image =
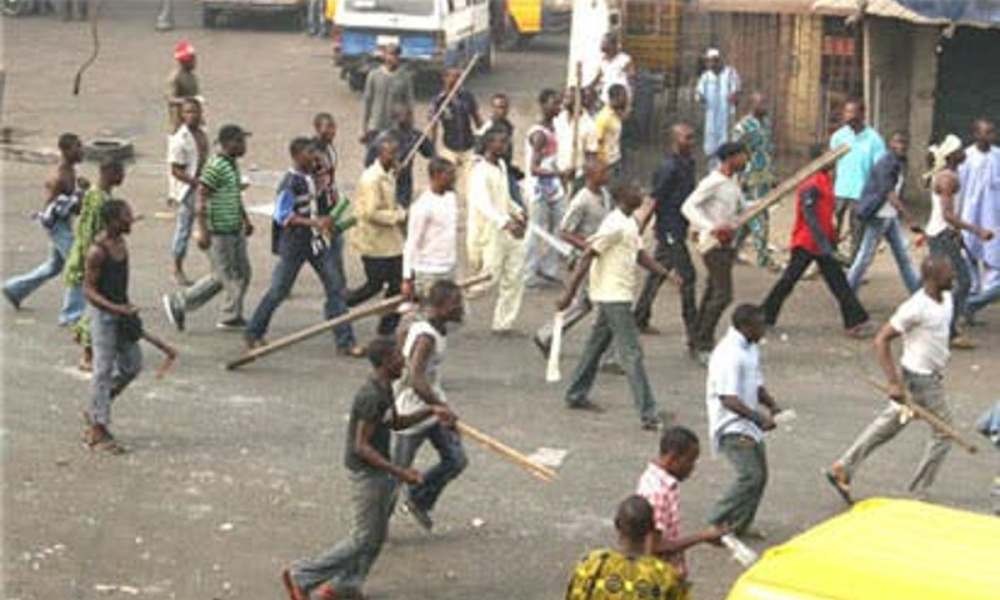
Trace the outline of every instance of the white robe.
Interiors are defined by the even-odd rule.
[[[706,114],[705,118],[704,149],[706,156],[711,157],[723,143],[727,142],[730,129],[735,117],[735,107],[729,100],[729,95],[741,91],[741,83],[739,75],[735,69],[729,66],[724,66],[718,75],[710,69],[704,72],[699,79],[696,89],[698,99],[704,104]]]
[[[959,169],[962,220],[993,231],[1000,236],[1000,148],[992,147],[989,152],[983,152],[973,145],[966,149],[966,159]],[[963,232],[964,241],[970,255],[975,261],[984,263],[991,269],[1000,270],[1000,238],[996,237],[991,242],[985,242],[971,232]]]

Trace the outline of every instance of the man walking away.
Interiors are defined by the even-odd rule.
[[[764,337],[765,326],[763,311],[758,307],[744,303],[734,310],[731,328],[712,353],[708,369],[706,400],[709,422],[709,434],[715,451],[721,451],[736,471],[737,478],[710,511],[708,522],[718,528],[726,527],[738,535],[763,539],[765,535],[757,528],[751,527],[763,496],[768,474],[764,432],[775,429],[774,416],[781,410],[765,387],[761,368],[758,342]]]
[[[366,301],[385,290],[385,298],[400,294],[402,279],[403,229],[406,219],[406,211],[397,205],[395,175],[398,168],[398,142],[391,136],[380,141],[378,159],[363,172],[357,187],[354,210],[357,221],[351,240],[363,263],[366,280],[361,287],[351,290],[347,297],[348,306],[352,307]],[[391,311],[381,317],[377,330],[380,335],[390,335],[396,330],[400,317],[397,312]]]
[[[170,196],[177,206],[175,231],[172,242],[173,269],[172,274],[175,282],[180,286],[190,286],[192,283],[184,273],[183,264],[192,230],[195,210],[194,206],[197,193],[199,177],[208,158],[210,148],[207,134],[202,127],[202,114],[200,102],[194,98],[187,98],[183,101],[181,113],[182,123],[169,138],[168,147],[168,161],[170,168]]]
[[[776,325],[782,305],[811,264],[817,263],[827,288],[834,296],[840,308],[845,334],[856,339],[862,339],[872,334],[869,317],[848,284],[841,265],[834,255],[834,245],[836,241],[835,216],[835,200],[831,176],[832,166],[814,174],[799,185],[796,195],[795,219],[790,243],[791,257],[788,265],[762,305],[767,325],[772,327]],[[821,145],[811,147],[810,157],[813,161],[824,153],[825,147]]]
[[[837,235],[840,240],[843,229],[843,224],[846,216],[850,226],[850,249],[845,261],[850,264],[854,259],[860,246],[863,228],[857,216],[857,205],[870,172],[875,163],[886,152],[886,146],[879,133],[865,124],[865,107],[863,101],[856,99],[849,99],[844,103],[842,111],[842,125],[832,136],[830,142],[830,150],[845,144],[850,145],[850,151],[836,162],[835,191],[837,202]]]
[[[527,186],[530,203],[528,210],[530,220],[537,227],[555,235],[564,211],[565,194],[557,164],[558,142],[552,121],[560,111],[560,95],[552,89],[544,89],[538,99],[542,114],[542,122],[529,129],[525,152],[528,171]],[[558,282],[559,256],[537,235],[529,232],[526,251],[525,286],[531,288]]]
[[[403,429],[432,416],[450,424],[455,417],[445,406],[431,406],[406,417],[395,414],[392,385],[403,374],[404,360],[394,339],[378,338],[368,347],[368,357],[375,371],[354,397],[347,428],[345,465],[349,472],[353,512],[353,523],[350,535],[314,559],[300,561],[282,572],[282,578],[289,600],[335,600],[341,598],[360,598],[365,579],[378,556],[387,535],[389,522],[395,501],[397,481],[417,485],[424,479],[418,470],[398,468],[390,460],[390,431]]]
[[[453,190],[456,176],[454,165],[445,159],[433,158],[428,167],[430,186],[410,208],[407,223],[407,233],[403,251],[403,293],[410,299],[425,297],[435,281],[442,280],[452,280],[456,274],[457,260],[457,201]]]
[[[402,349],[408,365],[396,389],[396,412],[403,417],[426,410],[430,407],[447,407],[448,405],[440,380],[440,372],[447,346],[448,324],[463,321],[463,300],[461,290],[452,280],[439,280],[432,285],[424,303],[424,318],[416,320],[409,326]],[[421,483],[409,486],[404,505],[421,527],[428,531],[434,526],[430,514],[445,487],[465,469],[467,461],[460,437],[451,424],[434,418],[427,418],[407,429],[398,431],[393,456],[393,463],[403,470],[411,466],[421,445],[429,440],[439,454],[439,462],[423,474]]]
[[[660,600],[683,598],[683,588],[673,567],[653,555],[655,539],[654,511],[646,499],[637,494],[625,499],[618,507],[614,522],[618,538],[617,550],[610,548],[592,551],[577,564],[567,588],[565,600],[598,600],[602,598],[640,598],[638,594],[626,593],[610,595],[611,590],[646,590],[645,598]],[[594,590],[603,590],[596,596]]]
[[[931,215],[924,229],[931,253],[946,256],[951,263],[955,276],[955,288],[952,294],[955,308],[950,329],[950,346],[954,349],[974,349],[976,344],[958,331],[958,317],[965,312],[965,305],[971,286],[970,269],[963,252],[962,234],[969,231],[975,239],[984,242],[991,242],[995,232],[962,220],[959,215],[960,205],[960,184],[958,171],[966,156],[961,141],[956,135],[948,135],[941,144],[930,148],[935,164],[930,177],[932,205]]]
[[[174,56],[177,66],[168,79],[166,94],[170,133],[174,133],[183,121],[182,116],[183,101],[190,98],[200,99],[200,89],[198,79],[195,73],[196,63],[196,56],[194,48],[187,40],[180,40],[174,48]]]
[[[729,140],[728,136],[735,116],[741,90],[741,79],[734,67],[724,64],[720,51],[710,47],[705,53],[706,69],[699,78],[696,87],[696,100],[705,107],[704,154],[709,157],[708,170],[714,170],[718,163],[717,153],[720,147]]]
[[[963,201],[961,214],[964,220],[977,226],[995,232],[1000,230],[1000,148],[996,147],[996,127],[992,121],[982,118],[976,121],[973,128],[974,144],[966,149],[967,159],[959,170]],[[973,278],[977,283],[965,306],[965,318],[971,325],[977,312],[1000,299],[1000,238],[996,237],[988,241],[979,240],[969,232],[964,232],[963,239],[973,265]]]
[[[345,284],[329,241],[332,237],[341,235],[332,221],[325,195],[319,194],[311,173],[315,163],[316,148],[309,138],[299,137],[291,142],[289,150],[293,166],[279,184],[273,219],[278,226],[278,261],[274,268],[270,288],[254,312],[246,328],[245,337],[249,350],[262,345],[273,313],[288,296],[302,266],[308,262],[321,281],[325,292],[324,319],[328,320],[346,313]],[[363,356],[365,351],[357,346],[351,324],[347,323],[334,328],[334,340],[339,354],[357,357]]]
[[[631,184],[620,183],[615,186],[612,193],[617,207],[602,222],[596,234],[588,240],[589,246],[576,268],[569,286],[557,305],[557,309],[563,311],[569,307],[584,278],[589,275],[589,297],[597,304],[598,316],[565,395],[565,401],[570,409],[603,411],[587,397],[594,384],[602,355],[614,340],[619,359],[627,377],[635,406],[639,413],[642,429],[652,431],[658,430],[662,423],[644,365],[638,330],[632,311],[637,265],[666,277],[672,275],[642,248],[642,241],[634,212],[642,202],[642,194]],[[679,277],[673,275],[675,283],[680,284]]]
[[[400,161],[407,157],[421,138],[421,132],[415,129],[413,123],[413,112],[411,107],[405,104],[397,104],[392,110],[392,116],[393,128],[380,132],[371,145],[367,149],[364,163],[366,168],[376,161],[378,156],[378,150],[381,140],[388,136],[394,137],[398,144],[397,152]],[[396,200],[400,207],[407,209],[412,201],[413,191],[413,160],[404,165],[400,165],[396,178]],[[435,152],[433,143],[425,137],[417,149],[418,153],[428,159],[434,158]]]
[[[87,254],[84,284],[84,293],[91,307],[90,315],[94,354],[94,370],[91,382],[91,396],[89,408],[84,415],[89,427],[85,437],[88,448],[120,455],[125,452],[108,429],[111,419],[111,403],[138,374],[142,367],[142,355],[138,344],[141,333],[141,322],[138,318],[139,309],[130,303],[128,297],[129,255],[125,237],[130,233],[133,219],[130,207],[123,200],[109,200],[101,207],[102,221],[106,224],[104,231],[97,235]]]
[[[237,160],[246,154],[246,139],[250,134],[237,125],[224,125],[217,136],[222,151],[207,163],[201,175],[195,207],[195,229],[193,234],[198,247],[207,252],[212,271],[191,286],[176,293],[164,296],[164,308],[169,321],[180,331],[184,331],[187,313],[200,308],[220,292],[224,292],[224,301],[216,328],[224,330],[243,330],[246,324],[243,316],[243,301],[251,276],[246,237],[253,234],[253,228],[242,202],[242,180]]]
[[[563,218],[560,228],[561,237],[581,253],[587,251],[589,238],[597,232],[602,222],[615,206],[606,187],[609,181],[608,169],[599,159],[593,157],[586,162],[585,170],[586,184],[573,198]],[[589,286],[587,282],[583,282],[572,303],[564,315],[562,333],[563,335],[590,313],[593,307],[588,290]],[[546,359],[549,354],[553,333],[552,321],[549,321],[538,330],[533,341]],[[575,263],[571,263],[571,270]]]
[[[50,239],[50,251],[48,260],[28,273],[11,278],[4,283],[2,290],[6,299],[18,310],[27,297],[47,281],[59,275],[62,271],[73,242],[72,216],[79,212],[81,198],[90,186],[89,181],[76,175],[76,167],[83,159],[82,144],[78,136],[72,133],[64,133],[59,137],[58,142],[61,158],[53,175],[45,183],[46,197],[42,212],[38,214],[39,221],[46,230]],[[81,317],[84,307],[84,301],[80,291],[70,287],[67,291],[59,317],[59,325],[64,326],[74,323]]]
[[[716,325],[733,298],[732,271],[736,252],[732,245],[736,221],[742,196],[740,188],[735,179],[735,175],[743,170],[747,159],[744,147],[737,143],[725,143],[718,150],[719,166],[701,181],[693,193],[683,202],[682,213],[698,231],[699,244],[712,237],[718,242],[717,246],[702,256],[707,272],[707,282],[695,322],[692,349],[698,353],[696,358],[703,366],[707,365],[709,355],[714,345]]]
[[[908,393],[910,400],[934,414],[948,424],[952,423],[951,411],[944,394],[942,382],[949,357],[948,338],[953,308],[951,289],[954,275],[950,262],[946,257],[931,254],[921,265],[923,287],[899,307],[894,315],[881,329],[875,339],[877,360],[888,380],[890,403],[861,434],[844,454],[827,470],[827,478],[844,500],[851,504],[851,481],[862,461],[881,445],[891,440],[906,426],[908,419],[901,417],[901,404]],[[932,484],[951,446],[949,437],[935,429],[909,486],[908,490],[924,495]],[[903,351],[900,360],[901,372],[896,366],[892,351],[892,341],[899,337],[903,338]]]
[[[734,126],[732,139],[741,143],[747,148],[748,158],[746,167],[740,174],[740,182],[744,192],[742,210],[752,209],[757,203],[771,191],[777,179],[773,166],[774,150],[771,125],[766,104],[766,97],[760,92],[754,92],[750,97],[750,112]],[[747,236],[751,236],[751,243],[756,255],[757,266],[775,271],[780,270],[772,255],[769,245],[769,213],[765,211],[753,219],[739,232],[735,246],[739,250]]]
[[[653,257],[668,270],[676,270],[684,281],[680,288],[682,316],[689,350],[694,348],[694,327],[697,316],[696,291],[696,274],[687,244],[689,223],[681,210],[683,203],[695,189],[696,167],[693,155],[695,140],[694,129],[686,123],[677,123],[671,129],[672,147],[653,176],[651,195],[656,203],[651,215],[655,215],[655,234],[657,245]],[[650,272],[647,276],[635,308],[636,321],[640,331],[651,333],[659,332],[651,325],[653,304],[664,279]]]
[[[401,68],[401,48],[395,44],[388,44],[382,51],[383,62],[382,66],[369,72],[367,76],[363,96],[364,113],[363,118],[364,135],[360,141],[364,144],[370,144],[378,133],[393,126],[392,111],[396,105],[401,104],[408,107],[412,110],[414,105],[414,86],[412,77],[409,72]]]
[[[848,282],[852,290],[857,291],[862,279],[874,258],[879,242],[883,237],[888,241],[904,284],[910,293],[916,292],[920,284],[909,258],[906,241],[901,219],[909,220],[908,213],[902,201],[901,194],[905,173],[908,138],[905,133],[895,132],[890,139],[890,151],[876,162],[866,183],[856,209],[859,222],[863,224],[864,230],[862,241],[847,276]]]

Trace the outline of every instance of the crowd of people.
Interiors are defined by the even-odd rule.
[[[708,165],[698,178],[696,126],[678,121],[669,130],[670,144],[646,192],[628,178],[620,137],[630,112],[634,67],[613,36],[602,40],[604,57],[598,78],[582,89],[543,89],[538,95],[538,120],[524,135],[523,171],[513,164],[514,132],[507,95],[495,94],[484,118],[458,67],[444,72],[442,90],[429,102],[429,136],[415,128],[413,84],[395,45],[383,48],[383,65],[369,73],[363,96],[362,173],[351,200],[338,189],[337,123],[330,113],[315,114],[312,134],[289,140],[289,168],[277,188],[269,233],[275,261],[268,290],[251,313],[244,306],[252,272],[247,243],[255,228],[241,199],[246,185],[239,166],[252,134],[236,124],[218,128],[214,153],[205,125],[192,44],[178,43],[168,93],[170,198],[177,213],[170,268],[178,290],[163,296],[164,313],[179,332],[187,329],[186,316],[222,294],[217,328],[242,332],[248,351],[264,346],[271,320],[308,262],[325,291],[323,319],[337,318],[379,294],[421,302],[418,314],[382,313],[374,340],[363,345],[348,321],[331,333],[338,355],[369,359],[373,373],[353,398],[345,444],[355,517],[352,535],[315,559],[298,561],[281,575],[290,600],[357,597],[386,536],[397,503],[428,531],[435,525],[431,514],[447,484],[460,475],[468,461],[440,380],[451,325],[464,319],[464,296],[494,295],[491,332],[504,337],[513,331],[526,289],[561,287],[564,264],[570,272],[557,305],[563,334],[594,311],[597,317],[563,396],[569,410],[603,411],[589,396],[599,371],[617,371],[626,377],[643,430],[660,432],[659,449],[615,517],[620,547],[594,552],[575,569],[566,597],[583,599],[624,581],[648,584],[651,598],[688,597],[686,549],[730,535],[763,538],[754,520],[769,478],[765,438],[783,410],[763,382],[759,344],[795,286],[814,263],[840,306],[845,333],[863,339],[877,331],[857,295],[881,239],[887,239],[910,297],[877,332],[875,345],[892,402],[827,471],[828,481],[850,503],[851,477],[866,456],[901,430],[900,402],[914,401],[950,423],[951,415],[941,382],[951,348],[974,347],[960,326],[1000,296],[1000,155],[992,121],[977,119],[968,148],[953,134],[932,148],[932,213],[927,225],[917,228],[903,198],[909,138],[895,131],[888,141],[865,123],[864,104],[854,98],[843,105],[843,127],[810,151],[813,158],[847,143],[848,154],[798,184],[788,264],[772,250],[766,211],[739,228],[739,216],[767,196],[777,183],[774,148],[764,94],[753,92],[743,102],[740,76],[714,48],[706,53],[707,68],[695,88],[705,106],[704,149]],[[46,280],[65,272],[66,294],[58,322],[72,326],[83,351],[79,368],[92,372],[92,396],[83,416],[88,447],[116,454],[126,451],[110,431],[112,402],[141,371],[139,310],[129,301],[129,235],[134,218],[128,203],[113,196],[127,172],[118,160],[102,162],[96,187],[77,174],[83,148],[76,134],[59,137],[61,160],[47,186],[41,221],[51,240],[51,257],[32,272],[6,280],[2,293],[16,309]],[[700,451],[698,436],[661,407],[645,370],[641,334],[655,333],[652,310],[658,291],[667,279],[678,286],[685,342],[693,360],[707,369],[705,396],[711,448],[729,460],[737,477],[711,510],[704,531],[682,535],[677,486],[693,473]],[[733,269],[739,247],[748,238],[759,266],[782,272],[762,304],[739,303],[723,336],[717,340],[718,325],[734,299]],[[951,442],[936,431],[910,488],[919,493],[931,485]],[[193,281],[183,267],[190,239],[209,257],[210,272]],[[905,230],[916,230],[931,252],[917,272],[910,263]],[[353,288],[345,275],[346,241],[361,260],[365,279]],[[440,461],[424,473],[411,467],[425,440],[435,448]],[[544,357],[552,353],[553,325],[546,325],[532,337]],[[458,273],[490,275],[489,283],[463,293]],[[697,299],[695,256],[701,256],[706,284]],[[413,157],[427,158],[426,178],[413,175]],[[643,237],[651,223],[655,250],[645,251]],[[902,337],[903,353],[898,365],[890,347]],[[852,231],[846,248],[839,242],[845,221]],[[459,244],[464,242],[466,263],[459,267]]]

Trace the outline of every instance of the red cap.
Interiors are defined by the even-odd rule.
[[[175,60],[183,62],[191,60],[195,55],[194,47],[186,40],[181,40],[176,45],[174,49],[174,56]]]

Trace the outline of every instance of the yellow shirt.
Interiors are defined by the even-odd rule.
[[[595,121],[595,129],[598,147],[597,153],[599,158],[607,165],[612,165],[621,161],[621,150],[620,141],[622,126],[622,122],[619,115],[607,104],[598,114]]]
[[[353,231],[352,242],[357,252],[363,256],[374,257],[388,257],[401,256],[403,252],[404,235],[401,226],[405,221],[406,212],[396,204],[395,176],[385,171],[380,162],[376,161],[364,171],[357,186],[354,208],[354,214],[357,219],[357,224]]]
[[[598,230],[588,241],[591,246],[598,255],[592,261],[589,274],[589,297],[596,302],[633,302],[637,277],[637,257],[643,245],[637,222],[634,217],[625,215],[620,209],[615,209],[606,216]]]

